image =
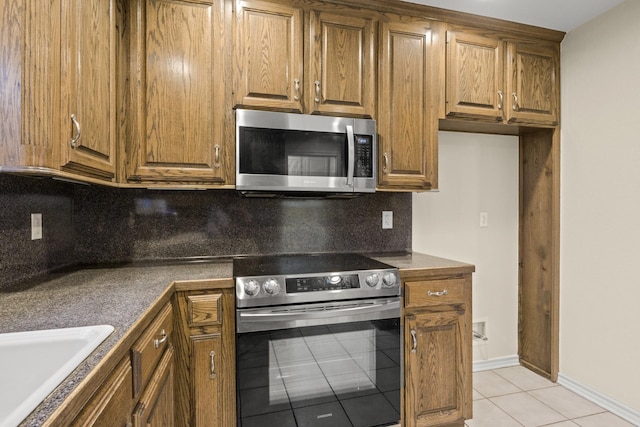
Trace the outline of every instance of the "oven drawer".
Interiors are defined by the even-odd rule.
[[[418,307],[444,305],[463,304],[465,300],[465,280],[461,278],[459,279],[433,280],[429,281],[405,282],[405,307]]]

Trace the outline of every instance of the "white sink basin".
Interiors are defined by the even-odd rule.
[[[0,427],[15,427],[25,418],[108,336],[113,332],[114,328],[109,325],[94,326],[0,334]]]

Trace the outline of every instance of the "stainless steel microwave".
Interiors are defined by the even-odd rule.
[[[243,192],[292,192],[305,193],[314,192],[347,194],[374,192],[376,187],[377,157],[377,143],[376,124],[374,120],[237,109],[236,114],[236,189]]]

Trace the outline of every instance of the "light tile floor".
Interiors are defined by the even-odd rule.
[[[516,366],[473,373],[474,402],[473,411],[474,417],[466,422],[466,427],[537,427],[541,426],[558,427],[633,427],[633,425],[561,386],[547,380],[520,366]]]

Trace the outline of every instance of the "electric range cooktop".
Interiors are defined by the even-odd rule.
[[[248,307],[290,304],[306,302],[325,301],[396,296],[400,295],[399,277],[398,270],[394,267],[359,254],[349,253],[340,254],[286,255],[254,256],[235,258],[233,262],[233,272],[236,283],[236,297],[237,307]]]

